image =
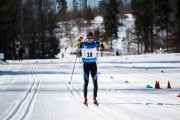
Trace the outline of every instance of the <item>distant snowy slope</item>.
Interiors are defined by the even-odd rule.
[[[59,31],[56,35],[59,39],[61,42],[60,44],[62,49],[64,49],[66,47],[70,48],[77,39],[81,36],[85,39],[84,40],[86,39],[86,35],[88,31],[92,31],[93,32],[97,29],[104,33],[105,32],[103,22],[104,21],[102,16],[96,16],[91,22],[91,26],[86,27],[82,27],[79,29],[75,21],[72,21],[66,22],[71,25],[70,28],[72,28],[68,31],[64,30],[66,29],[64,25],[65,24],[60,22],[58,23],[60,27],[58,30],[55,31]],[[126,36],[126,31],[128,28],[132,29],[134,24],[134,20],[132,15],[130,14],[125,14],[125,16],[128,16],[124,19],[120,19],[119,22],[124,24],[124,26],[122,26],[118,24],[118,30],[119,30],[118,34],[119,38],[117,40],[113,40],[113,49],[115,50],[117,49],[122,50],[122,42],[121,42]],[[67,37],[67,35],[64,33],[67,32],[71,36]],[[63,50],[62,50],[60,54],[64,53],[63,52]],[[85,24],[88,21],[84,21]],[[73,48],[70,50],[74,50]],[[111,46],[109,45],[108,45],[109,47]]]

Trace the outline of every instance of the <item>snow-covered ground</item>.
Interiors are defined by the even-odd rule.
[[[88,107],[82,104],[83,98],[83,93],[82,89],[83,87],[82,64],[80,59],[78,57],[74,73],[72,79],[72,83],[68,84],[70,79],[75,59],[75,56],[64,57],[66,59],[46,60],[25,60],[21,62],[17,61],[7,61],[7,64],[0,64],[0,120],[19,120],[23,119],[34,120],[153,120],[179,120],[180,118],[179,114],[180,108],[180,97],[176,97],[180,92],[180,53],[175,54],[152,54],[146,55],[126,56],[100,57],[98,60],[98,82],[99,86],[98,97],[99,106],[94,105],[92,102],[92,94],[93,86],[90,78],[88,93]],[[155,81],[159,81],[161,89],[154,89]],[[171,85],[171,89],[167,89],[168,80]],[[147,84],[154,88],[146,88]],[[128,83],[124,82],[128,80]]]

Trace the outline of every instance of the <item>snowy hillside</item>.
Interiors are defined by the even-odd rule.
[[[176,97],[180,94],[180,84],[179,80],[180,76],[180,54],[151,54],[132,56],[125,56],[103,57],[98,58],[98,81],[99,87],[97,99],[99,103],[99,107],[92,103],[92,93],[93,89],[91,79],[90,79],[88,91],[88,107],[82,104],[83,98],[83,85],[82,64],[80,59],[78,57],[74,73],[72,79],[72,83],[68,85],[71,75],[75,59],[75,55],[68,56],[64,59],[44,60],[25,60],[21,62],[17,61],[9,61],[5,64],[0,64],[0,120],[18,120],[22,119],[29,120],[101,120],[159,120],[179,120],[180,102],[180,97]],[[154,89],[156,80],[160,82],[160,89]],[[169,81],[172,89],[167,89],[168,81]],[[151,86],[153,88],[147,88],[147,86]]]
[[[68,48],[72,51],[74,52],[75,51],[74,48],[72,48],[73,43],[81,36],[86,40],[87,32],[90,31],[94,32],[97,28],[102,33],[104,33],[104,29],[103,20],[102,16],[98,16],[94,18],[95,19],[91,21],[91,26],[87,27],[83,27],[79,28],[78,27],[76,23],[76,21],[70,21],[66,23],[69,24],[69,30],[66,29],[65,23],[58,23],[60,27],[56,30],[57,32],[56,36],[58,37],[61,42],[61,46],[62,50],[59,56],[61,56],[63,52],[64,55],[64,48]],[[126,49],[128,48],[123,48],[123,46],[121,41],[125,38],[127,37],[126,34],[126,30],[129,29],[133,29],[134,25],[134,19],[132,15],[130,14],[125,14],[126,18],[119,21],[119,23],[124,24],[122,25],[118,25],[118,30],[119,30],[118,34],[119,38],[117,40],[113,40],[113,48],[116,52],[117,49],[123,51],[121,52],[125,52],[127,51]],[[69,36],[68,38],[66,34],[63,33],[67,32],[68,31]],[[85,23],[88,21],[82,21]],[[123,43],[124,44],[126,45],[126,43]],[[109,46],[110,48],[110,45]]]

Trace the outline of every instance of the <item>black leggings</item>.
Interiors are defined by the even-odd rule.
[[[98,76],[97,75],[97,67],[96,62],[92,62],[94,63],[85,63],[83,64],[84,76],[84,88],[83,86],[84,97],[87,97],[87,92],[89,80],[89,73],[91,73],[92,78],[94,87],[93,92],[94,97],[97,97],[98,84],[97,81]]]

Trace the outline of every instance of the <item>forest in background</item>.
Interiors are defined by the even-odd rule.
[[[123,39],[138,45],[138,50],[137,54],[144,53],[151,53],[160,48],[166,49],[167,52],[180,52],[180,1],[176,0],[172,1],[168,0],[133,0],[130,2],[126,0],[100,0],[97,7],[93,7],[88,5],[88,0],[72,0],[72,5],[69,11],[66,0],[10,0],[0,1],[0,53],[4,53],[5,59],[17,59],[17,53],[19,48],[23,49],[27,59],[31,59],[42,58],[40,59],[49,58],[53,58],[61,51],[61,47],[59,45],[62,36],[58,37],[56,35],[57,32],[61,32],[70,38],[70,34],[68,33],[72,27],[72,26],[77,25],[79,28],[91,25],[91,21],[98,15],[102,16],[104,19],[104,28],[105,32],[103,33],[107,39],[111,41],[117,39],[118,25],[119,19],[125,18],[124,14],[127,13],[133,14],[135,21],[135,28],[127,30],[127,37]],[[56,24],[59,22],[65,26],[65,31],[56,31],[54,30],[60,27]],[[69,22],[66,21],[73,21],[73,24]],[[99,33],[102,31],[94,31]],[[82,21],[87,21],[86,23]]]
[[[165,49],[165,52],[180,52],[180,1],[178,0],[172,0],[174,1],[168,0],[132,0],[131,4],[132,12],[133,15],[135,19],[135,28],[133,33],[134,33],[136,37],[135,37],[134,41],[138,44],[139,48],[140,46],[144,48],[144,53],[153,53],[156,49],[160,48]]]

